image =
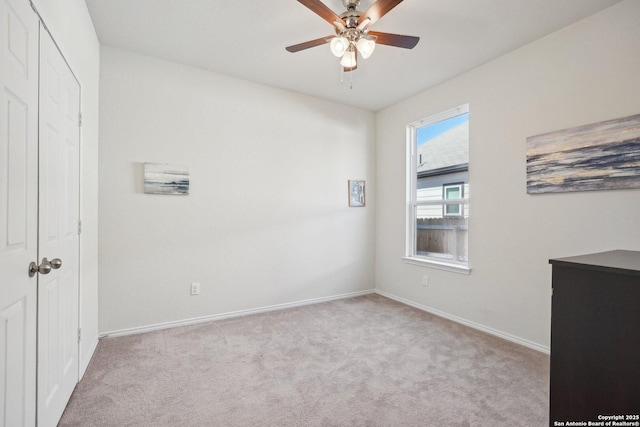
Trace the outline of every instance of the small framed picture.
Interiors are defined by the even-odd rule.
[[[348,185],[349,207],[365,207],[365,180],[349,180]]]
[[[144,162],[144,193],[149,194],[182,195],[189,195],[189,172],[187,167],[173,165],[152,163]]]

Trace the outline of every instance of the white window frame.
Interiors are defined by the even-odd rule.
[[[407,160],[406,203],[406,247],[403,259],[406,263],[429,267],[464,274],[470,274],[471,268],[470,263],[454,260],[443,260],[436,257],[425,256],[416,254],[416,240],[417,236],[416,225],[416,211],[418,206],[459,204],[463,205],[469,203],[467,198],[457,199],[442,200],[417,202],[417,129],[443,121],[469,112],[469,104],[465,104],[408,124],[406,130],[406,156]]]
[[[464,191],[464,183],[452,183],[448,184],[443,184],[442,188],[443,192],[442,200],[454,200],[452,199],[447,199],[447,195],[446,190],[452,188],[457,188],[461,197],[461,199],[465,200]],[[451,206],[456,204],[443,204],[443,217],[460,217],[464,216],[464,204],[457,204],[458,208],[459,212],[454,214],[447,212],[447,207]]]

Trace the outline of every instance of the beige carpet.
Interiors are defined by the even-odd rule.
[[[102,339],[83,379],[74,393],[59,426],[454,426],[548,426],[548,356],[375,295],[361,297],[125,337]]]

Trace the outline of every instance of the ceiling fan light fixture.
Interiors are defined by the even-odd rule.
[[[362,37],[357,41],[356,46],[362,57],[366,59],[371,56],[375,49],[376,44],[374,40],[369,39]]]
[[[346,53],[343,56],[340,62],[340,63],[343,67],[348,69],[356,66],[356,54],[355,50],[353,46],[349,46]]]
[[[349,48],[350,44],[349,40],[345,37],[340,36],[332,39],[330,44],[330,48],[333,55],[337,57],[343,57]]]
[[[411,49],[418,43],[419,37],[387,33],[376,31],[370,31],[370,27],[404,0],[370,0],[374,3],[364,12],[357,10],[361,0],[342,0],[343,6],[348,10],[338,15],[323,3],[327,0],[296,0],[332,26],[334,34],[284,48],[289,52],[297,52],[317,46],[328,44],[333,55],[340,59],[340,64],[342,68],[341,75],[356,70],[358,66],[358,55],[368,58],[373,54],[376,44]]]

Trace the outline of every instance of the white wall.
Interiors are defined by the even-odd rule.
[[[100,192],[100,331],[104,333],[156,324],[374,289],[375,115],[370,112],[104,46],[101,55]],[[188,166],[190,173],[190,194],[186,197],[142,194],[143,162],[171,163]],[[366,208],[349,208],[347,202],[347,179],[367,179],[367,201]],[[189,296],[190,282],[201,282],[201,296]]]
[[[81,130],[81,185],[81,216],[83,223],[83,233],[81,237],[81,288],[80,303],[81,307],[80,326],[83,331],[83,338],[80,344],[80,364],[82,372],[85,370],[98,340],[98,174],[98,110],[100,45],[84,0],[32,0],[81,85],[81,103],[83,115],[83,126]]]
[[[536,195],[526,195],[526,137],[538,134],[640,113],[640,1],[628,0],[382,111],[377,114],[376,285],[378,290],[480,327],[544,350],[550,343],[551,258],[616,249],[640,250],[640,190],[628,190]],[[405,245],[405,131],[406,124],[465,103],[470,103],[470,204],[469,259],[473,270],[469,276],[406,264],[402,261]],[[429,274],[430,286],[422,287],[422,277]]]

